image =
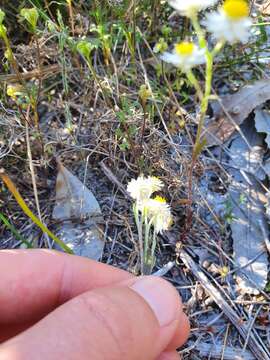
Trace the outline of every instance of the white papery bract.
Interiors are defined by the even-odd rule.
[[[146,200],[148,200],[154,192],[159,191],[163,186],[163,182],[156,177],[152,177],[150,176],[146,178],[142,177],[144,176],[139,176],[137,179],[133,179],[128,183],[127,190],[133,199],[136,200],[137,204],[139,205]]]
[[[244,0],[226,0],[222,6],[216,12],[208,13],[204,22],[204,24],[207,28],[208,31],[212,33],[215,38],[222,41],[226,41],[232,44],[238,42],[247,43],[250,33],[249,31],[252,24],[252,22],[248,15],[249,13],[248,3]]]
[[[191,17],[198,12],[216,4],[218,0],[169,0],[169,4],[182,15],[184,16]]]
[[[191,42],[183,42],[176,44],[172,53],[169,52],[165,52],[159,57],[164,61],[173,65],[181,69],[182,71],[187,72],[192,68],[198,65],[205,63],[205,50],[200,48],[196,45]]]
[[[143,204],[143,208],[146,215],[148,219],[154,227],[155,233],[161,233],[166,230],[168,230],[172,223],[172,218],[170,206],[167,203],[165,199],[159,196],[158,196],[153,199],[146,200]]]

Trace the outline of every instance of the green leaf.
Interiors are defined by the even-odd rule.
[[[87,59],[89,59],[91,52],[92,51],[94,47],[89,41],[85,40],[82,40],[77,43],[77,49],[80,54]]]
[[[36,27],[39,16],[39,14],[36,8],[23,8],[22,10],[21,8],[20,14],[31,26],[34,31],[36,30]]]
[[[5,12],[1,9],[0,10],[0,26],[2,24],[5,16]]]
[[[2,213],[0,211],[0,219],[8,229],[12,232],[15,237],[27,246],[27,248],[31,248],[33,247],[31,243],[22,237],[21,235],[16,229]]]

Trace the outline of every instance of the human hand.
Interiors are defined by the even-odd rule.
[[[180,358],[175,349],[186,341],[189,330],[189,322],[182,311],[181,302],[176,290],[164,280],[154,277],[143,277],[137,278],[126,272],[88,259],[46,250],[2,250],[0,254],[0,337],[0,360],[85,360],[175,360]]]

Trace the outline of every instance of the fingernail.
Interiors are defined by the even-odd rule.
[[[156,277],[142,277],[137,280],[131,287],[134,291],[140,295],[146,301],[153,311],[161,326],[165,326],[169,324],[176,319],[178,310],[179,312],[180,302],[179,297],[175,289],[166,281]]]

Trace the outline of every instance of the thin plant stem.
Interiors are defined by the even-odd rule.
[[[103,87],[100,81],[92,64],[90,58],[86,58],[87,65],[91,73],[94,78],[94,79],[98,85],[102,93],[107,106],[110,107],[110,102],[108,98],[107,94],[103,88]]]
[[[201,102],[201,108],[199,121],[197,131],[195,143],[193,149],[192,155],[192,159],[189,171],[188,194],[189,203],[190,203],[187,219],[189,223],[192,219],[191,213],[192,195],[192,187],[193,169],[197,160],[197,158],[202,149],[204,143],[202,142],[201,137],[205,119],[208,107],[210,94],[211,94],[211,90],[213,71],[213,57],[211,53],[207,50],[206,55],[206,73],[205,90],[203,98]]]
[[[157,241],[157,234],[155,230],[155,228],[154,228],[152,240],[151,253],[151,262],[152,260],[151,267],[151,272],[154,264],[155,255],[154,257],[154,255],[156,247]]]
[[[136,44],[136,9],[137,1],[135,0],[133,0],[132,12],[133,30],[132,44],[133,48],[133,59],[135,65],[135,60]]]
[[[36,177],[34,168],[33,164],[31,147],[30,143],[29,126],[27,122],[25,123],[26,137],[27,153],[28,157],[30,173],[31,173],[32,183],[36,205],[39,221],[42,222],[42,219],[40,207],[39,203],[38,192],[36,181]],[[49,244],[49,237],[47,233],[45,233],[45,237],[48,244]],[[27,117],[28,119],[30,108],[30,104],[27,109]]]
[[[147,217],[148,216],[144,216],[144,227],[145,231],[144,236],[144,269],[147,269],[148,267],[149,247],[150,232],[151,226],[151,222],[148,222]]]
[[[211,94],[212,83],[213,71],[213,56],[207,49],[206,54],[206,74],[205,87],[205,91],[204,96],[201,103],[201,109],[199,121],[196,138],[193,154],[193,156],[197,157],[198,149],[198,148],[201,144],[201,137],[204,124],[207,111],[209,103],[209,98]]]
[[[141,130],[140,146],[141,152],[142,154],[143,145],[143,141],[146,125],[147,118],[146,107],[146,101],[143,100],[142,102],[143,114],[143,124]]]
[[[142,223],[142,219],[140,218],[139,211],[136,203],[133,206],[133,210],[135,221],[137,227],[139,240],[139,246],[140,258],[140,262],[141,274],[143,274],[144,268],[144,251],[143,240]]]
[[[198,18],[198,14],[196,11],[191,18],[191,21],[197,35],[199,40],[199,44],[202,49],[207,48],[207,43],[204,34],[204,32],[200,25]]]
[[[194,74],[191,69],[185,74],[190,82],[194,87],[200,100],[202,101],[204,97],[204,95],[200,85]]]

